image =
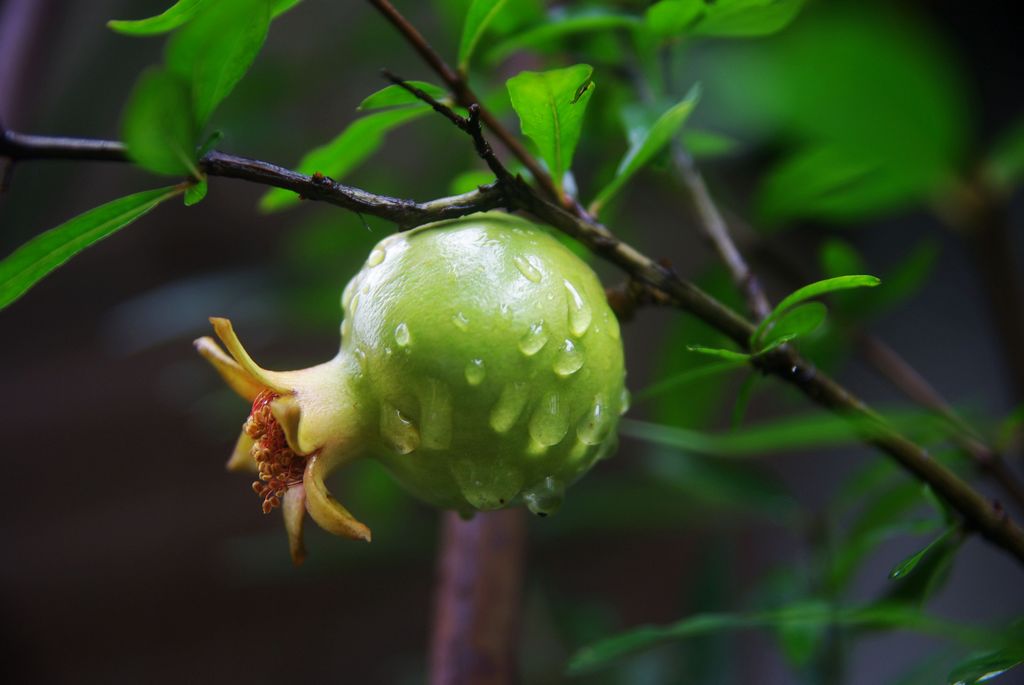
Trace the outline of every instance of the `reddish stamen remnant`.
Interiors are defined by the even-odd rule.
[[[255,441],[250,453],[258,465],[259,473],[259,480],[253,482],[252,487],[255,493],[263,499],[262,510],[267,513],[280,506],[283,497],[288,487],[301,483],[307,460],[306,456],[297,454],[288,446],[283,429],[273,415],[271,409],[271,402],[280,395],[270,390],[264,390],[255,398],[251,413],[243,427],[246,434]]]

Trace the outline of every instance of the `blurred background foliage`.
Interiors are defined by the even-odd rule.
[[[390,224],[216,178],[198,208],[167,207],[61,270],[0,316],[11,395],[23,398],[5,420],[20,483],[48,481],[52,495],[12,494],[3,525],[21,562],[5,569],[5,669],[27,680],[207,680],[349,677],[356,682],[423,682],[436,515],[411,500],[373,463],[357,464],[338,479],[339,498],[375,529],[373,545],[354,546],[314,533],[307,567],[291,569],[277,522],[261,518],[236,480],[220,476],[218,460],[245,411],[191,356],[186,341],[204,332],[207,314],[230,315],[269,366],[290,368],[327,357],[336,343],[340,290]],[[741,311],[742,298],[700,237],[664,146],[614,194],[602,195],[672,107],[688,102],[679,140],[700,166],[773,301],[811,281],[853,274],[877,274],[883,286],[829,295],[827,320],[798,340],[802,353],[867,396],[942,461],[987,489],[950,437],[957,428],[913,406],[874,373],[864,359],[864,338],[878,334],[912,362],[1020,472],[1021,388],[1012,381],[992,317],[1024,317],[988,297],[976,205],[999,206],[1010,264],[1022,260],[1020,180],[1024,174],[1023,75],[1008,8],[992,2],[967,19],[960,4],[770,0],[553,2],[507,0],[470,53],[462,36],[472,0],[398,3],[446,57],[464,67],[485,105],[516,128],[505,81],[518,73],[590,64],[594,84],[567,188],[602,201],[602,219],[623,237]],[[574,486],[561,512],[531,525],[521,664],[524,683],[898,683],[973,682],[1024,661],[1019,568],[961,528],[933,495],[859,440],[854,430],[778,383],[689,347],[726,348],[722,335],[688,316],[646,310],[624,328],[635,407],[623,422],[619,454]],[[363,3],[285,2],[251,71],[213,113],[203,135],[218,131],[217,147],[392,195],[425,199],[471,189],[491,178],[460,133],[421,105],[363,100],[382,88],[378,68],[430,82],[431,76],[379,17]],[[166,60],[159,40],[130,39],[104,29],[106,19],[158,15],[168,1],[49,3],[37,34],[47,50],[26,67],[29,86],[1,112],[13,129],[115,138],[133,116],[128,94],[146,66]],[[57,163],[19,166],[2,204],[4,253],[79,211],[145,186],[129,169]],[[266,631],[281,647],[259,657]],[[622,276],[591,259],[609,285]]]

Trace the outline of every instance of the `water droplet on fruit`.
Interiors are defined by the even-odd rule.
[[[611,425],[611,418],[603,398],[599,395],[595,399],[593,404],[577,425],[577,435],[581,441],[589,445],[597,445],[603,441]]]
[[[569,297],[569,324],[570,330],[574,336],[579,337],[583,335],[589,327],[592,319],[592,312],[590,307],[585,301],[576,288],[567,280],[563,280],[564,285]]]
[[[528,385],[524,382],[513,382],[508,384],[503,388],[498,400],[492,409],[490,416],[490,425],[497,433],[504,433],[513,427],[518,420],[526,404],[529,397]]]
[[[523,483],[523,475],[519,469],[501,460],[494,461],[489,457],[475,457],[458,459],[453,462],[451,468],[453,476],[467,502],[475,508],[482,510],[490,510],[505,507],[519,492]]]
[[[351,331],[351,317],[347,316],[343,320],[341,324],[341,334],[342,338],[348,337]]]
[[[355,314],[360,300],[360,295],[358,292],[354,292],[345,311],[351,316]]]
[[[529,258],[517,255],[513,257],[514,264],[523,276],[533,283],[540,283],[542,276],[540,270],[529,261]]]
[[[381,404],[380,419],[380,429],[381,437],[397,452],[401,454],[407,454],[415,450],[420,445],[420,435],[415,425],[398,408],[384,400]]]
[[[533,356],[545,346],[549,338],[544,326],[543,322],[536,322],[530,326],[529,330],[520,340],[518,344],[520,351],[527,356]]]
[[[554,363],[553,368],[556,374],[562,377],[566,377],[576,373],[584,364],[583,356],[571,340],[566,339],[557,354]]]
[[[561,398],[557,392],[549,392],[542,399],[535,409],[530,419],[529,430],[531,436],[539,445],[550,446],[559,443],[566,435],[569,425],[568,408],[565,401]]]
[[[376,246],[370,253],[367,260],[367,265],[370,267],[375,267],[384,261],[386,256],[385,250],[379,246]]]
[[[562,482],[552,477],[547,477],[541,482],[533,486],[524,492],[522,498],[530,511],[539,516],[545,516],[555,513],[561,505],[564,499],[564,486]]]
[[[579,461],[584,457],[591,448],[591,446],[581,440],[577,439],[572,449],[569,453],[569,458],[574,461]]]
[[[469,326],[469,319],[461,312],[457,312],[452,318],[454,325],[458,328],[463,331],[467,331]]]
[[[452,405],[449,387],[443,382],[433,378],[427,378],[421,385],[419,389],[419,397],[421,409],[420,429],[423,446],[432,449],[444,449],[450,445],[452,436]]]
[[[485,372],[484,363],[482,359],[474,359],[469,362],[465,368],[465,377],[468,383],[473,386],[477,386],[484,380]]]
[[[403,322],[398,324],[395,329],[394,334],[395,341],[400,347],[404,347],[408,345],[410,341],[410,333],[407,324]]]

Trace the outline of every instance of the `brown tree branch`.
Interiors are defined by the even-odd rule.
[[[211,175],[229,175],[299,191],[323,189],[308,196],[312,199],[322,199],[344,207],[353,204],[362,212],[412,226],[439,216],[461,216],[495,205],[527,211],[546,223],[581,241],[593,251],[623,269],[633,279],[659,291],[674,306],[695,315],[733,340],[741,348],[746,350],[755,325],[671,270],[615,237],[607,228],[588,217],[581,217],[544,198],[517,176],[486,191],[425,203],[397,200],[283,170],[271,164],[220,153],[226,169],[213,162],[203,162]],[[791,350],[782,347],[752,359],[753,365],[790,383],[820,405],[853,418],[859,424],[877,424],[864,440],[881,448],[917,478],[928,484],[963,517],[967,525],[1024,563],[1024,531],[1013,522],[998,503],[990,501],[945,466],[931,458],[928,452],[889,427],[861,400]],[[9,132],[0,137],[0,156],[26,151],[23,138]],[[89,146],[84,143],[74,145],[72,153],[79,160]],[[43,145],[47,157],[56,157],[54,145]],[[107,150],[111,143],[97,143],[97,149]]]
[[[728,270],[732,279],[744,296],[749,310],[757,321],[767,317],[771,311],[772,307],[759,281],[750,268],[732,239],[726,222],[709,192],[703,178],[690,156],[677,140],[673,145],[672,158],[675,170],[685,188],[689,191],[700,221],[699,225],[706,238],[710,241],[721,260]]]
[[[495,184],[486,185],[465,194],[421,202],[375,194],[336,182],[320,174],[309,176],[263,161],[255,160],[214,150],[208,153],[198,161],[199,168],[210,176],[239,179],[296,192],[304,199],[322,201],[356,212],[384,218],[405,227],[409,227],[505,206],[503,191]],[[0,129],[0,157],[23,161],[28,160],[63,159],[90,161],[130,161],[124,144],[113,141],[28,135]]]
[[[457,103],[467,109],[474,104],[480,106],[480,117],[484,124],[521,163],[527,168],[546,194],[564,204],[568,199],[560,194],[548,173],[513,134],[488,110],[482,104],[463,76],[449,66],[424,37],[388,0],[368,0],[371,4],[390,22],[430,68],[440,77],[451,91]]]

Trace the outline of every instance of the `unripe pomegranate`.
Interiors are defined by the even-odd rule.
[[[362,455],[379,460],[405,488],[425,502],[468,515],[521,502],[536,514],[546,515],[559,507],[564,489],[614,448],[616,421],[627,405],[619,325],[591,268],[546,232],[520,218],[491,212],[425,226],[381,240],[343,292],[342,348],[331,362],[296,372],[271,372],[258,367],[240,345],[227,319],[211,319],[230,356],[205,337],[196,345],[238,392],[255,403],[229,467],[257,467],[261,478],[254,485],[267,511],[282,505],[296,560],[301,559],[302,505],[319,525],[336,534],[369,541],[370,531],[328,494],[322,479],[335,468]]]

